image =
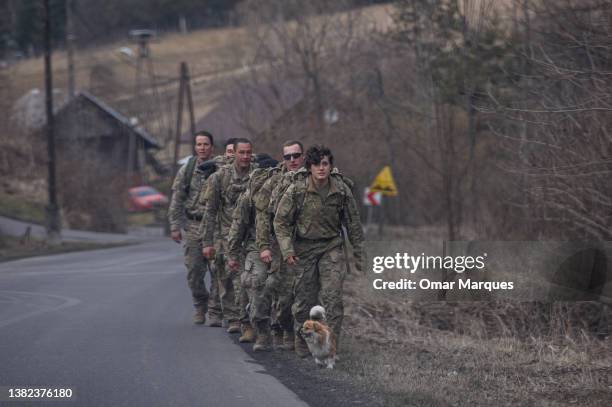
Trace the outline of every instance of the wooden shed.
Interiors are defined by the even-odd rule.
[[[129,119],[86,91],[82,91],[57,111],[55,117],[56,135],[58,155],[97,158],[104,162],[117,171],[138,174],[142,171],[147,161],[148,151],[160,148],[159,144],[142,128],[131,123]]]
[[[128,187],[143,184],[145,164],[151,163],[152,157],[149,150],[160,149],[158,143],[143,129],[131,123],[129,119],[89,93],[82,91],[59,109],[55,115],[55,127],[59,192],[65,221],[73,228],[101,231],[120,232],[126,229],[125,204]]]

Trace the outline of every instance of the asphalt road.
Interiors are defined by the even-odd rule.
[[[295,394],[284,386],[231,340],[223,329],[195,326],[191,322],[192,310],[180,248],[171,241],[162,239],[125,247],[25,259],[0,264],[0,391],[0,405],[137,406],[307,406]],[[72,400],[6,402],[7,387],[71,388],[73,392]]]

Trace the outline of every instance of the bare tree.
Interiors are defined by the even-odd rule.
[[[391,35],[397,54],[404,55],[405,65],[413,69],[413,75],[409,80],[413,81],[401,91],[391,95],[387,106],[395,110],[394,118],[404,122],[395,127],[404,127],[401,142],[410,149],[423,168],[435,175],[439,187],[432,190],[443,204],[439,208],[446,220],[447,237],[452,241],[462,237],[462,226],[467,207],[472,207],[471,215],[472,227],[480,223],[478,198],[481,192],[477,188],[480,172],[487,157],[482,152],[477,156],[478,135],[476,101],[488,84],[501,74],[500,65],[505,51],[502,36],[491,1],[449,0],[405,0],[398,4],[395,19],[396,25]],[[406,122],[406,115],[417,124]],[[398,114],[404,112],[404,119]]]
[[[246,62],[249,69],[249,75],[245,83],[253,92],[260,92],[261,100],[275,110],[285,110],[287,106],[287,91],[281,88],[289,86],[298,88],[299,98],[308,101],[308,110],[304,112],[315,118],[318,129],[324,131],[326,110],[330,108],[333,94],[329,87],[345,88],[350,69],[350,62],[355,55],[358,44],[357,37],[357,24],[359,12],[351,9],[351,1],[328,2],[320,0],[314,1],[293,0],[280,2],[267,0],[254,0],[244,2],[240,8],[240,13],[248,28],[248,36],[253,57]]]
[[[520,186],[528,200],[519,201],[527,216],[537,222],[542,236],[605,240],[610,239],[612,228],[612,187],[609,181],[612,168],[612,137],[609,130],[612,120],[612,28],[612,14],[608,2],[599,0],[557,2],[549,0],[538,2],[523,2],[523,17],[519,22],[524,33],[530,32],[530,48],[520,54],[523,70],[516,80],[514,96],[510,98],[490,92],[498,110],[511,123],[497,131],[523,165],[507,165],[508,172],[526,179]]]

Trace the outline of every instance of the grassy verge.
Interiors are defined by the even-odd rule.
[[[25,200],[21,197],[0,193],[0,216],[5,216],[14,219],[37,224],[45,224],[45,204],[37,202],[32,202]],[[158,226],[163,224],[166,216],[166,209],[155,212],[127,213],[127,220],[129,226]]]
[[[49,255],[69,252],[91,250],[102,249],[123,246],[128,243],[105,243],[73,242],[65,242],[55,245],[51,245],[44,240],[34,239],[23,240],[17,237],[3,236],[0,235],[0,262],[14,260],[29,257]]]
[[[0,193],[0,215],[16,219],[39,224],[43,224],[45,220],[45,205],[41,203],[25,201],[19,197]]]
[[[130,226],[137,226],[141,227],[150,226],[163,226],[165,223],[167,215],[166,214],[166,209],[161,209],[163,210],[146,212],[128,213],[127,216],[127,224]]]
[[[127,213],[127,221],[128,225],[133,226],[147,226],[155,223],[155,216],[153,212],[143,212],[139,213]]]
[[[612,397],[612,341],[599,339],[575,323],[568,306],[553,306],[548,319],[543,319],[532,312],[516,312],[522,308],[533,311],[533,304],[506,304],[468,303],[451,305],[445,304],[413,304],[376,298],[367,289],[367,280],[352,277],[347,283],[344,335],[342,349],[345,354],[342,370],[348,372],[353,379],[375,387],[377,393],[383,397],[385,406],[424,406],[559,405],[608,406]],[[436,329],[443,325],[446,330]]]

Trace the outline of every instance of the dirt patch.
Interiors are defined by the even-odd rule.
[[[336,364],[335,369],[331,370],[318,368],[312,358],[302,359],[298,358],[294,352],[280,351],[257,353],[252,351],[252,344],[240,344],[237,340],[239,335],[232,335],[233,340],[239,345],[258,363],[264,366],[266,370],[261,373],[272,375],[312,407],[322,407],[335,406],[339,407],[362,406],[370,406],[375,407],[385,405],[383,397],[377,392],[374,383],[368,383],[362,380],[360,374],[351,371],[356,367],[347,353],[339,355],[340,359]]]

